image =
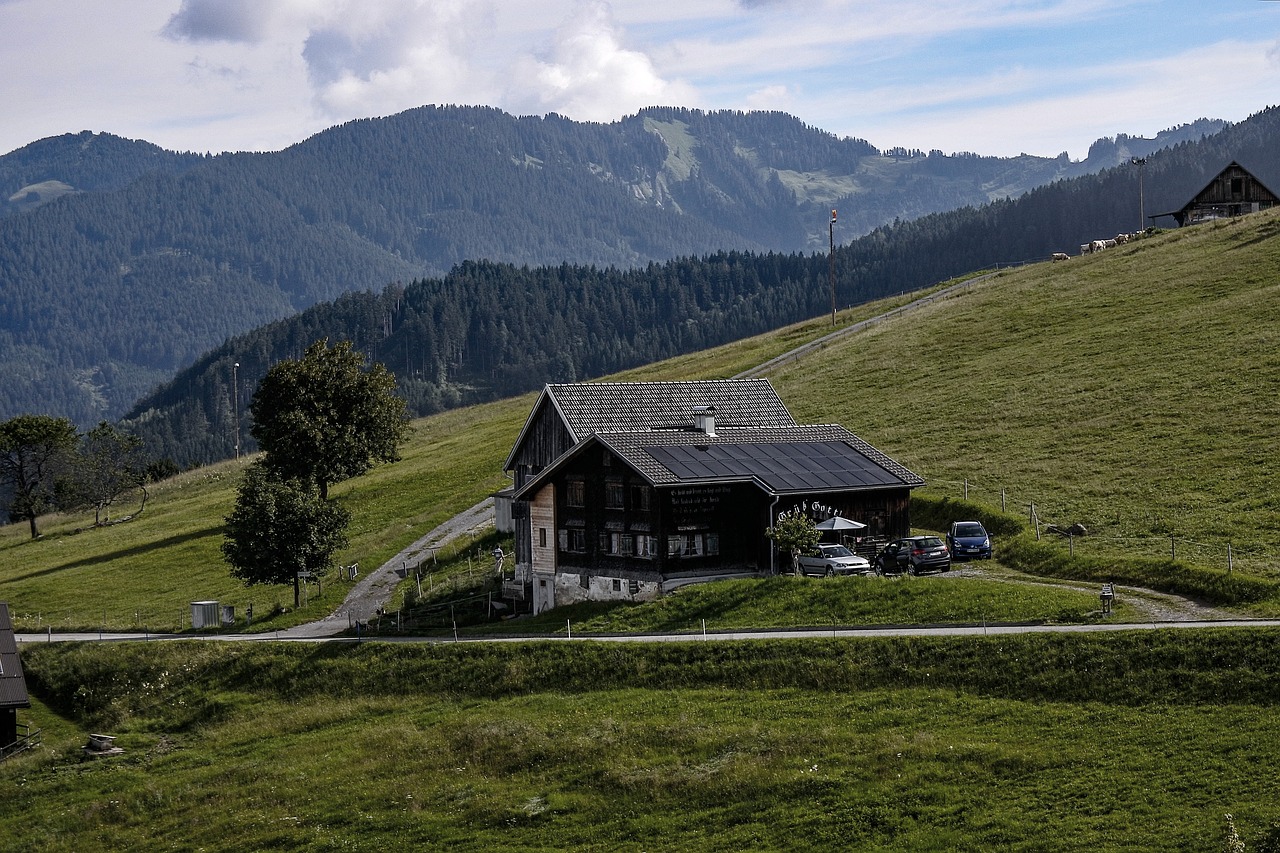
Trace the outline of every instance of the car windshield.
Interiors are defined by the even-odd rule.
[[[930,537],[921,537],[915,540],[915,548],[926,549],[942,547],[943,543],[938,537],[928,536]]]
[[[955,525],[953,536],[962,537],[986,537],[986,532],[980,523],[972,522],[970,523],[959,523]]]
[[[846,547],[842,545],[821,545],[820,548],[823,556],[830,557],[842,557],[853,556],[852,552]]]

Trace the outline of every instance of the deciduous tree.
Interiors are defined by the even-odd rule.
[[[227,516],[222,553],[232,568],[231,573],[247,585],[292,583],[294,587],[294,607],[300,604],[298,572],[321,572],[331,564],[335,553],[348,544],[345,531],[349,521],[349,512],[338,503],[323,500],[306,481],[280,478],[261,462],[247,467],[231,516]]]
[[[141,489],[141,504],[135,516],[144,508],[147,495],[144,485],[147,465],[141,439],[104,421],[83,436],[76,461],[73,491],[75,504],[91,506],[95,512],[95,527],[103,525],[103,512],[123,496]]]
[[[79,436],[75,426],[67,419],[44,415],[20,415],[0,424],[0,482],[6,486],[10,495],[9,512],[12,517],[28,520],[32,539],[40,537],[37,522],[38,516],[56,507],[57,480],[67,474]]]
[[[791,555],[792,571],[798,573],[798,557],[814,549],[821,536],[814,522],[798,510],[784,511],[778,515],[773,526],[766,529],[766,535],[773,540],[776,548]]]
[[[377,362],[366,369],[363,356],[347,340],[330,347],[325,339],[312,344],[301,359],[282,362],[269,370],[260,383],[249,406],[253,421],[251,432],[265,454],[264,464],[284,479],[297,479],[315,483],[322,499],[327,499],[329,485],[364,473],[377,462],[395,462],[407,422],[405,402],[395,394],[395,376]]]

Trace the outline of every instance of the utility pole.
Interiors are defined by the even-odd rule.
[[[832,208],[829,226],[829,280],[831,300],[831,315],[833,328],[836,324],[835,278],[834,265],[834,228],[837,218],[837,210]]]
[[[238,369],[239,365],[237,361],[233,365],[233,417],[235,432],[235,456],[237,460],[240,458],[240,425],[238,413]]]
[[[1146,228],[1145,219],[1145,209],[1144,186],[1143,178],[1145,169],[1144,168],[1147,161],[1145,157],[1140,158],[1136,157],[1131,159],[1131,163],[1139,168],[1140,210],[1140,224],[1139,233],[1143,232]]]

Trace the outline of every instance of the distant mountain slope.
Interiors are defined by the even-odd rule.
[[[442,278],[419,280],[380,294],[352,294],[228,341],[137,404],[127,417],[129,426],[146,438],[153,451],[184,464],[224,459],[234,448],[236,410],[242,420],[254,385],[272,362],[297,355],[315,338],[349,339],[372,358],[392,368],[415,414],[518,394],[549,382],[587,379],[738,339],[830,311],[827,253],[727,252],[675,260],[630,271],[568,264],[534,268],[494,263],[464,263]],[[1135,167],[1126,166],[1083,178],[1056,182],[1018,198],[931,215],[884,227],[837,249],[835,273],[838,304],[845,306],[924,286],[964,272],[1047,257],[1054,251],[1077,250],[1081,242],[1131,229],[1138,216],[1139,178]],[[1169,199],[1172,180],[1194,181],[1205,152],[1200,146],[1186,145],[1151,159],[1141,179],[1153,205]],[[1250,152],[1250,138],[1261,144],[1273,131],[1257,125],[1233,129],[1233,146]],[[231,388],[232,363],[239,363],[239,389]],[[241,394],[233,412],[232,390]]]
[[[835,137],[780,113],[712,113],[659,107],[608,125],[573,122],[557,116],[517,118],[490,108],[426,107],[387,118],[347,123],[272,154],[175,155],[141,143],[83,134],[43,141],[0,158],[0,198],[15,198],[0,221],[0,419],[27,410],[66,415],[83,424],[120,415],[135,399],[229,337],[346,293],[443,274],[462,261],[484,259],[521,266],[569,263],[622,268],[722,251],[791,252],[825,248],[830,207],[842,209],[837,235],[843,241],[880,225],[1017,194],[1081,168],[1063,158],[991,158],[876,150],[863,141]],[[1171,131],[1164,141],[1196,137],[1214,124],[1200,123]]]
[[[158,173],[176,174],[196,166],[205,159],[199,155],[170,152],[147,142],[128,140],[108,134],[85,131],[39,140],[0,157],[0,217],[30,210],[65,194],[105,191],[121,189],[144,175]]]

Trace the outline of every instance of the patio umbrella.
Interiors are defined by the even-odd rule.
[[[865,529],[867,525],[842,517],[837,515],[816,524],[817,530],[827,531],[860,530]]]

